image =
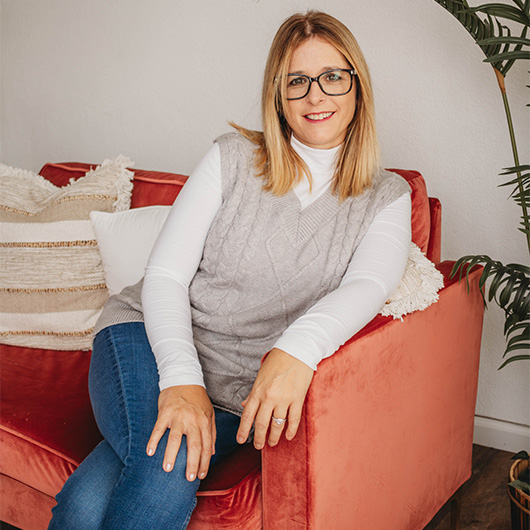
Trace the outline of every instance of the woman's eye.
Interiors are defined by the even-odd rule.
[[[304,84],[307,82],[306,78],[302,77],[293,77],[289,82],[289,86],[299,86]]]
[[[341,76],[340,73],[336,72],[332,72],[326,75],[326,81],[331,83],[340,81],[341,80]]]

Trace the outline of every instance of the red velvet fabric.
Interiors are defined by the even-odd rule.
[[[429,209],[429,199],[425,182],[422,176],[418,171],[397,169],[390,169],[388,170],[396,173],[403,177],[409,184],[411,188],[411,193],[412,213],[411,218],[412,240],[427,256],[431,229],[431,217]]]
[[[441,220],[442,210],[440,201],[435,198],[429,198],[430,213],[431,227],[431,231],[426,256],[437,265],[441,260]]]
[[[18,528],[25,530],[46,530],[50,519],[51,510],[55,504],[55,499],[38,490],[32,488],[26,484],[18,481],[8,476],[0,474],[0,514],[1,520]]]
[[[36,444],[63,458],[75,466],[82,461],[101,439],[93,417],[88,395],[88,371],[90,356],[89,352],[56,351],[1,345],[2,408],[0,412],[1,428],[24,439],[30,439]]]
[[[131,169],[134,174],[133,185],[133,191],[131,199],[131,208],[147,206],[158,204],[161,205],[171,205],[180,191],[188,177],[179,174]],[[87,171],[96,167],[97,165],[71,162],[56,164],[47,164],[40,170],[39,174],[44,177],[55,185],[61,187],[66,185],[72,178],[77,179],[85,175]]]
[[[197,506],[188,525],[188,530],[258,530],[262,528],[261,477],[261,453],[255,450],[252,445],[247,444],[217,466],[213,467],[206,479],[201,483],[201,487],[197,495]]]

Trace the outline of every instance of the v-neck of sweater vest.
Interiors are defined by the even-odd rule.
[[[341,146],[329,149],[318,149],[312,148],[302,143],[292,136],[291,143],[293,148],[305,162],[310,170],[313,182],[313,193],[320,193],[319,197],[304,208],[296,190],[291,190],[285,196],[273,198],[273,207],[280,217],[291,243],[297,245],[311,237],[321,224],[336,214],[344,203],[340,204],[337,198],[330,190],[330,185],[334,171],[336,158]],[[297,187],[302,194],[309,192],[309,182],[306,175]]]

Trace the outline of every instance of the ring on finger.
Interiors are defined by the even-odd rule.
[[[277,418],[273,416],[272,417],[272,421],[276,423],[279,426],[281,426],[287,421],[286,418]]]

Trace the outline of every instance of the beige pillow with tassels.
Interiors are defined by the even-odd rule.
[[[110,212],[127,210],[130,206],[133,173],[126,169],[134,164],[125,157],[121,156],[113,160],[107,160],[83,177],[60,188],[34,173],[0,164],[0,342],[5,344],[59,350],[89,349],[91,345],[91,332],[108,296],[100,254],[89,218],[90,212],[94,210]]]

